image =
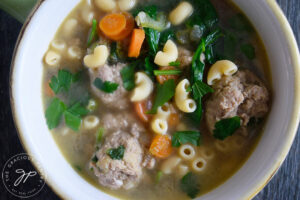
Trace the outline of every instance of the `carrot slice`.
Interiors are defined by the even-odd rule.
[[[166,135],[156,135],[153,140],[152,142],[149,150],[151,154],[159,158],[165,158],[169,156],[172,152],[171,139]]]
[[[178,75],[159,75],[157,76],[156,77],[157,81],[161,84],[162,84],[166,81],[170,79],[172,79],[176,80],[178,77]],[[171,66],[167,66],[165,67],[160,67],[160,70],[172,70],[176,69],[175,67]]]
[[[99,27],[102,32],[107,36],[109,37],[111,36],[115,36],[119,34],[125,29],[126,25],[126,17],[122,14],[116,13],[112,13],[114,14],[109,14],[102,18],[99,24]]]
[[[140,29],[134,29],[132,33],[131,40],[128,53],[128,57],[133,57],[137,58],[140,54],[140,52],[143,42],[145,38],[145,34],[144,30]]]
[[[146,111],[150,109],[152,107],[151,102],[150,100],[147,100],[143,101],[134,103],[134,107],[135,111],[137,114],[139,118],[142,122],[146,122],[145,123],[150,121],[151,115],[146,114]]]
[[[124,30],[122,32],[115,36],[110,36],[109,38],[115,41],[119,41],[124,39],[129,36],[132,31],[134,28],[135,24],[134,19],[131,14],[124,12],[125,13],[121,13],[126,17],[126,26]]]

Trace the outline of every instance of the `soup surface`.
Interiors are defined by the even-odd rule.
[[[258,35],[243,13],[228,0],[194,0],[186,1],[172,0],[168,1],[148,0],[93,0],[81,2],[68,16],[59,28],[44,57],[43,95],[47,124],[62,153],[75,170],[92,185],[109,194],[124,199],[186,199],[193,198],[208,192],[224,182],[237,171],[248,158],[258,142],[271,102],[269,65],[264,47]]]

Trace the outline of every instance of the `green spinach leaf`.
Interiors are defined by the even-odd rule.
[[[58,76],[52,76],[51,81],[49,84],[50,88],[52,89],[55,94],[58,94],[62,89],[66,91],[67,92],[71,86],[73,74],[68,71],[63,69],[58,71]]]
[[[199,192],[200,191],[198,181],[197,183],[197,179],[193,173],[189,172],[182,178],[180,182],[180,186],[181,190],[187,194],[190,198],[195,198]]]
[[[213,136],[218,139],[221,140],[223,140],[229,136],[231,136],[240,126],[240,117],[236,116],[235,117],[224,119],[217,122],[216,122],[214,131],[213,132]]]
[[[106,153],[108,153],[106,154],[110,156],[110,158],[112,158],[114,160],[119,160],[123,159],[123,158],[125,151],[125,147],[122,145],[121,144],[118,148],[114,148],[108,149]]]
[[[174,133],[172,137],[172,146],[175,147],[179,147],[181,145],[188,143],[190,143],[196,146],[199,146],[201,142],[201,133],[196,131],[178,131]]]
[[[93,83],[93,85],[99,89],[100,90],[106,93],[112,93],[116,90],[118,89],[119,84],[117,83],[115,83],[108,81],[103,82],[100,78],[96,78]]]

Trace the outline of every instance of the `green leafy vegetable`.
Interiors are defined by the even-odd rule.
[[[92,27],[90,33],[88,37],[87,45],[88,47],[90,46],[97,35],[97,20],[93,19],[92,22]]]
[[[63,69],[58,71],[58,76],[52,76],[51,81],[49,84],[50,88],[52,89],[55,94],[58,94],[63,88],[66,91],[68,91],[70,87],[72,82],[72,80],[73,74],[68,71]]]
[[[155,178],[155,182],[157,185],[160,181],[163,175],[163,172],[162,171],[158,171]]]
[[[178,147],[183,144],[190,143],[196,146],[199,146],[201,141],[201,133],[196,131],[178,131],[174,133],[172,137],[172,146],[174,147]]]
[[[125,61],[126,60],[126,56],[122,48],[122,44],[121,46],[120,42],[112,42],[110,48],[111,46],[110,50],[110,54],[108,58],[109,65],[110,64],[115,64],[119,62]]]
[[[166,42],[170,39],[176,40],[175,39],[176,37],[174,31],[172,29],[168,29],[166,30],[163,32],[162,32],[160,37],[159,44],[161,47],[165,45]]]
[[[157,16],[157,6],[155,5],[147,5],[149,6],[141,7],[140,7],[134,10],[133,12],[133,16],[135,17],[142,11],[143,11],[147,14],[153,19],[156,20]]]
[[[236,116],[235,117],[224,119],[217,122],[216,122],[214,131],[213,132],[213,136],[218,139],[221,140],[223,140],[229,136],[231,136],[240,126],[240,117]]]
[[[100,78],[96,78],[93,83],[93,85],[104,92],[108,93],[112,93],[116,90],[118,89],[119,84],[117,83],[115,83],[108,81],[103,82]]]
[[[157,89],[156,95],[153,106],[151,110],[146,113],[148,114],[155,114],[157,110],[158,107],[163,105],[163,104],[167,102],[174,96],[175,92],[175,83],[173,79],[170,79],[168,80],[162,84],[158,84]]]
[[[192,59],[192,74],[191,81],[192,79],[192,84],[196,81],[202,81],[203,77],[203,75],[205,64],[200,60],[200,56],[205,50],[205,40],[202,39],[202,40],[197,49]]]
[[[178,75],[182,73],[182,71],[180,70],[154,70],[154,75],[158,76],[159,75]]]
[[[247,58],[251,60],[255,58],[255,47],[254,49],[253,45],[249,44],[244,44],[240,46],[241,50]]]
[[[66,108],[65,104],[57,98],[54,98],[48,107],[45,114],[47,122],[48,127],[50,130],[57,127]]]
[[[96,138],[96,142],[97,144],[101,142],[104,132],[105,129],[102,127],[100,127],[97,132]]]
[[[153,76],[153,72],[154,68],[153,64],[150,62],[150,58],[148,55],[145,59],[145,70],[144,68],[145,73],[151,77]]]
[[[126,90],[130,91],[131,90],[135,87],[135,75],[134,77],[135,70],[135,66],[137,65],[133,64],[131,64],[127,66],[122,69],[120,73],[121,73],[121,75],[123,82],[123,86]]]
[[[193,173],[189,172],[182,178],[180,182],[180,186],[181,190],[187,194],[190,198],[195,198],[199,192],[200,191],[198,181],[197,183],[197,179]]]
[[[79,128],[81,124],[81,117],[89,113],[89,110],[88,110],[84,107],[78,102],[71,106],[64,112],[65,122],[67,126],[76,131],[78,131]]]
[[[171,62],[170,61],[169,66],[179,67],[181,63],[179,62],[181,61],[173,61],[175,62]]]
[[[206,84],[200,81],[196,81],[193,85],[192,88],[194,99],[198,100],[198,99],[202,98],[205,94],[214,92],[214,90]]]
[[[108,149],[106,153],[114,160],[119,160],[123,159],[124,154],[125,150],[125,147],[122,145],[117,148],[114,148]]]
[[[158,31],[151,28],[144,28],[146,40],[149,47],[149,54],[154,57],[156,54],[158,50],[158,48],[160,37],[160,33]]]

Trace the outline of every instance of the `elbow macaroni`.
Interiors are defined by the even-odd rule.
[[[153,83],[152,81],[145,73],[141,72],[137,72],[135,75],[135,82],[136,86],[133,91],[131,98],[131,101],[134,102],[141,101],[145,99],[152,93],[153,89]]]
[[[83,122],[84,128],[89,130],[97,127],[98,125],[100,120],[99,119],[99,118],[93,115],[89,115],[91,116],[86,116],[83,120]]]
[[[112,11],[116,9],[116,4],[115,0],[95,0],[94,2],[97,7],[101,10],[107,12],[108,12]]]
[[[154,61],[154,63],[160,66],[169,66],[169,63],[172,62],[176,61],[178,57],[178,50],[176,45],[172,40],[168,40],[164,46],[163,51],[159,51],[156,55]]]
[[[236,65],[232,62],[228,60],[221,60],[219,61],[218,61],[214,64],[213,64],[208,73],[207,80],[208,85],[212,85],[216,83],[217,80],[220,80],[223,75],[228,76],[230,76],[234,74],[238,69]]]
[[[169,16],[170,22],[174,25],[178,25],[180,24],[190,16],[191,16],[193,12],[193,8],[191,4],[185,1],[183,2],[182,2],[171,12]]]
[[[45,61],[47,65],[52,66],[58,66],[59,64],[61,59],[61,55],[59,54],[54,51],[50,50],[50,52],[49,50],[45,56]]]
[[[68,19],[65,23],[63,29],[64,31],[63,32],[65,36],[69,36],[73,34],[74,32],[75,27],[77,26],[78,22],[76,19],[72,18],[70,19]]]
[[[118,3],[119,9],[122,11],[128,11],[132,9],[136,4],[136,0],[119,0]]]
[[[56,50],[61,51],[65,50],[66,46],[66,43],[62,40],[53,40],[51,43],[51,47],[55,49]]]
[[[94,50],[94,53],[89,55],[86,55],[84,58],[84,63],[87,67],[92,68],[96,68],[102,66],[106,63],[107,57],[108,59],[109,53],[108,48],[104,45],[99,45],[101,46],[97,46]]]
[[[201,157],[199,157],[193,161],[192,164],[192,169],[196,172],[200,172],[204,171],[204,168],[205,170],[207,164],[206,160]]]
[[[180,157],[186,160],[190,160],[193,159],[196,153],[194,148],[191,145],[187,144],[183,144],[185,145],[181,145],[179,149],[179,153]]]
[[[181,158],[177,157],[178,156],[174,156],[172,157],[171,157],[164,161],[161,166],[161,171],[165,174],[170,174],[172,173],[174,168],[181,162]]]
[[[152,122],[151,123],[151,127],[154,132],[158,134],[166,134],[166,133],[168,129],[168,125],[167,121],[171,113],[170,109],[170,105],[167,103],[166,103],[162,106],[161,106],[157,109],[157,113],[153,118]]]
[[[186,165],[180,164],[177,168],[177,175],[180,177],[182,177],[186,175],[189,171],[189,167]]]
[[[175,102],[178,108],[182,111],[186,113],[191,113],[195,111],[197,107],[196,104],[196,102],[192,99],[188,98],[189,92],[186,91],[187,89],[190,85],[189,81],[187,79],[183,79],[177,86],[175,92]]]
[[[82,55],[81,49],[77,46],[72,46],[68,48],[68,56],[72,59],[81,59]]]

